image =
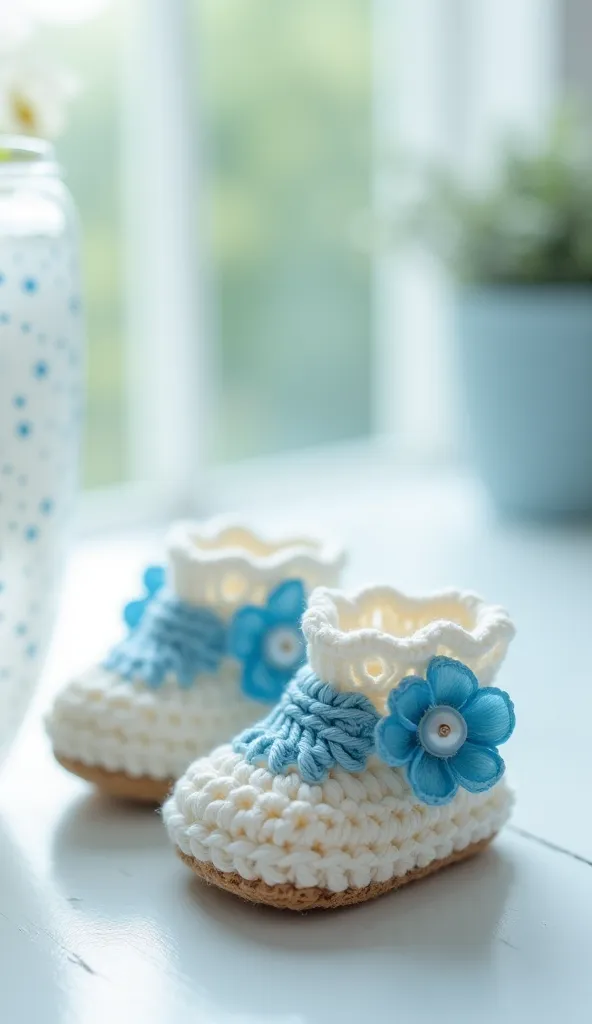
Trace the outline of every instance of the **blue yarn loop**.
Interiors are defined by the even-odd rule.
[[[368,757],[375,749],[374,731],[380,716],[370,700],[361,693],[339,692],[329,684],[321,681],[308,666],[304,666],[289,684],[276,708],[263,720],[242,732],[235,740],[233,746],[251,764],[266,763],[270,773],[281,774],[291,767],[296,767],[303,781],[313,784],[323,781],[331,768],[336,765],[349,772],[363,772]]]
[[[182,688],[190,687],[199,673],[215,672],[225,652],[226,642],[226,626],[218,616],[207,608],[193,606],[183,602],[167,591],[159,591],[148,604],[136,628],[123,640],[113,648],[103,663],[104,667],[131,681],[137,679],[154,688],[159,687],[170,673]]]

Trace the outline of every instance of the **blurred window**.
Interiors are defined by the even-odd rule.
[[[449,332],[450,281],[426,262],[380,256],[376,267],[354,242],[359,216],[377,201],[394,172],[384,156],[398,149],[432,160],[445,154],[453,164],[487,153],[502,123],[536,124],[551,89],[552,18],[539,18],[537,3],[525,5],[523,19],[507,30],[511,0],[476,7],[461,0],[416,0],[409,5],[373,0],[86,0],[99,13],[90,21],[43,28],[41,49],[77,70],[84,86],[59,151],[83,221],[89,339],[89,390],[85,472],[86,488],[140,482],[160,496],[175,492],[177,505],[188,502],[205,463],[224,463],[383,433],[396,439],[397,452],[417,460],[450,457],[459,438]],[[504,77],[499,76],[499,39],[508,39]],[[82,0],[58,0],[76,12]]]
[[[371,315],[371,261],[352,244],[352,224],[371,201],[371,5],[365,0],[233,0],[192,0],[196,60],[194,85],[202,113],[207,242],[213,265],[214,333],[217,349],[219,412],[210,455],[217,460],[229,460],[366,435],[370,428]]]
[[[353,221],[369,202],[371,186],[371,6],[364,0],[301,0],[297,5],[280,0],[186,0],[191,27],[191,74],[187,86],[199,108],[188,132],[201,122],[201,139],[195,141],[204,157],[201,209],[208,285],[210,372],[207,388],[214,395],[215,420],[207,429],[209,461],[225,461],[366,435],[370,430],[371,288],[370,260],[351,243]],[[127,436],[126,389],[124,347],[123,235],[120,222],[123,116],[120,36],[126,27],[121,4],[111,3],[89,22],[43,28],[42,41],[54,58],[61,59],[79,75],[83,87],[58,150],[83,222],[87,311],[89,330],[89,389],[84,481],[88,489],[134,478],[134,439]],[[137,5],[136,17],[167,17],[148,5]],[[150,301],[135,280],[126,301]]]
[[[58,152],[67,182],[75,198],[82,222],[85,293],[88,328],[88,379],[87,420],[84,456],[84,485],[91,489],[125,481],[130,472],[126,456],[125,390],[123,344],[122,236],[119,207],[120,163],[119,148],[120,115],[119,36],[121,29],[118,5],[109,3],[94,19],[78,24],[45,25],[38,34],[37,44],[54,61],[62,61],[79,79],[80,93],[72,103],[66,134],[59,141]]]

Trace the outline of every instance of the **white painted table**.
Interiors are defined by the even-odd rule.
[[[139,569],[158,550],[152,536],[95,541],[80,547],[71,563],[60,621],[44,684],[21,737],[0,778],[0,1020],[17,1024],[202,1021],[211,1024],[326,1024],[356,1022],[553,1022],[587,1024],[592,1020],[592,838],[590,786],[592,782],[592,533],[585,530],[501,529],[488,520],[472,487],[462,482],[387,487],[364,480],[346,500],[338,484],[321,500],[316,518],[335,525],[355,547],[348,582],[390,581],[414,590],[460,583],[508,606],[520,628],[501,678],[517,702],[518,728],[505,753],[519,798],[513,824],[484,856],[368,905],[343,911],[296,916],[255,908],[197,883],[172,854],[157,814],[105,801],[53,764],[38,718],[59,680],[98,656],[117,635],[122,601],[136,592]]]

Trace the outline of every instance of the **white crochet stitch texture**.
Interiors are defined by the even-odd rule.
[[[506,611],[499,606],[487,604],[475,594],[452,590],[416,598],[410,597],[391,587],[365,587],[348,598],[340,591],[318,587],[310,597],[302,625],[306,640],[309,663],[318,676],[340,690],[363,691],[382,714],[388,693],[407,675],[423,675],[431,658],[437,655],[445,655],[462,661],[476,674],[481,685],[490,685],[504,658],[515,629]]]
[[[296,772],[275,776],[262,767],[251,766],[228,746],[223,746],[191,765],[161,810],[171,841],[184,853],[202,862],[210,862],[221,872],[236,872],[247,880],[259,879],[271,886],[288,883],[300,888],[316,886],[334,892],[391,880],[494,835],[508,819],[512,803],[512,794],[503,780],[488,792],[472,795],[461,789],[451,803],[439,808],[418,803],[400,769],[392,769],[372,757],[365,772],[354,774],[335,769],[321,785],[304,784]]]
[[[45,722],[56,753],[72,760],[133,776],[167,780],[178,777],[189,763],[267,713],[269,707],[244,697],[239,685],[239,666],[225,658],[215,676],[200,674],[192,688],[181,689],[172,675],[156,690],[138,680],[132,682],[98,665],[72,680],[58,696]],[[178,597],[190,604],[205,604],[227,619],[244,603],[263,604],[270,590],[286,578],[301,578],[309,591],[320,582],[337,583],[345,555],[339,546],[308,537],[291,537],[275,540],[263,537],[247,526],[224,519],[207,523],[181,522],[172,526],[167,542],[169,584]]]
[[[177,778],[192,760],[208,752],[224,738],[250,724],[254,719],[267,713],[267,706],[244,698],[239,688],[236,666],[226,662],[216,676],[201,675],[196,686],[182,690],[172,678],[157,689],[152,689],[139,682],[131,682],[100,667],[93,668],[71,682],[57,697],[47,727],[56,753],[89,766],[99,766],[113,772],[123,772],[132,777],[148,777],[161,780]]]
[[[334,892],[391,880],[493,836],[509,818],[513,797],[504,779],[486,793],[472,794],[461,788],[450,804],[431,807],[417,801],[403,770],[388,767],[376,757],[370,758],[365,771],[353,774],[335,768],[321,785],[306,785],[294,769],[273,776],[264,765],[253,765],[224,745],[208,756],[196,761],[178,781],[162,812],[171,841],[184,853],[223,872],[236,872],[247,880],[259,879],[271,886],[288,883],[300,888],[315,886]],[[481,685],[489,685],[502,661],[515,630],[506,612],[469,593],[449,591],[423,598],[410,598],[389,587],[368,587],[348,598],[340,592],[319,587],[311,596],[303,621],[310,665],[320,678],[338,689],[363,692],[383,714],[388,693],[408,674],[422,674],[432,656],[443,654],[464,661],[476,673]]]
[[[216,518],[208,523],[180,522],[171,527],[167,543],[170,582],[174,591],[181,600],[198,605],[206,605],[223,615],[228,615],[244,604],[263,604],[270,590],[286,579],[295,578],[303,580],[309,592],[321,585],[331,586],[337,583],[345,561],[343,549],[334,543],[304,536],[292,536],[273,540],[263,537],[243,524]]]

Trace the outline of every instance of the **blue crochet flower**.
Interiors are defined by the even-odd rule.
[[[164,566],[156,565],[152,565],[147,567],[143,575],[142,580],[146,593],[144,597],[129,602],[124,606],[123,613],[123,617],[126,624],[130,629],[135,629],[143,618],[147,607],[157,593],[163,588],[165,581],[165,570]]]
[[[229,653],[243,663],[241,686],[247,697],[263,702],[274,702],[278,700],[297,669],[304,663],[306,652],[300,624],[306,601],[304,586],[300,579],[292,579],[283,582],[270,592],[265,607],[246,605],[236,612],[229,626],[228,643]]]
[[[510,738],[515,726],[514,706],[507,693],[495,687],[480,687],[474,673],[463,663],[440,655],[432,659],[427,667],[426,681],[413,676],[405,678],[389,695],[387,704],[390,713],[377,724],[375,734],[377,754],[392,767],[405,767],[409,782],[416,796],[429,806],[450,803],[460,786],[472,793],[486,791],[499,781],[506,769],[496,747]]]

